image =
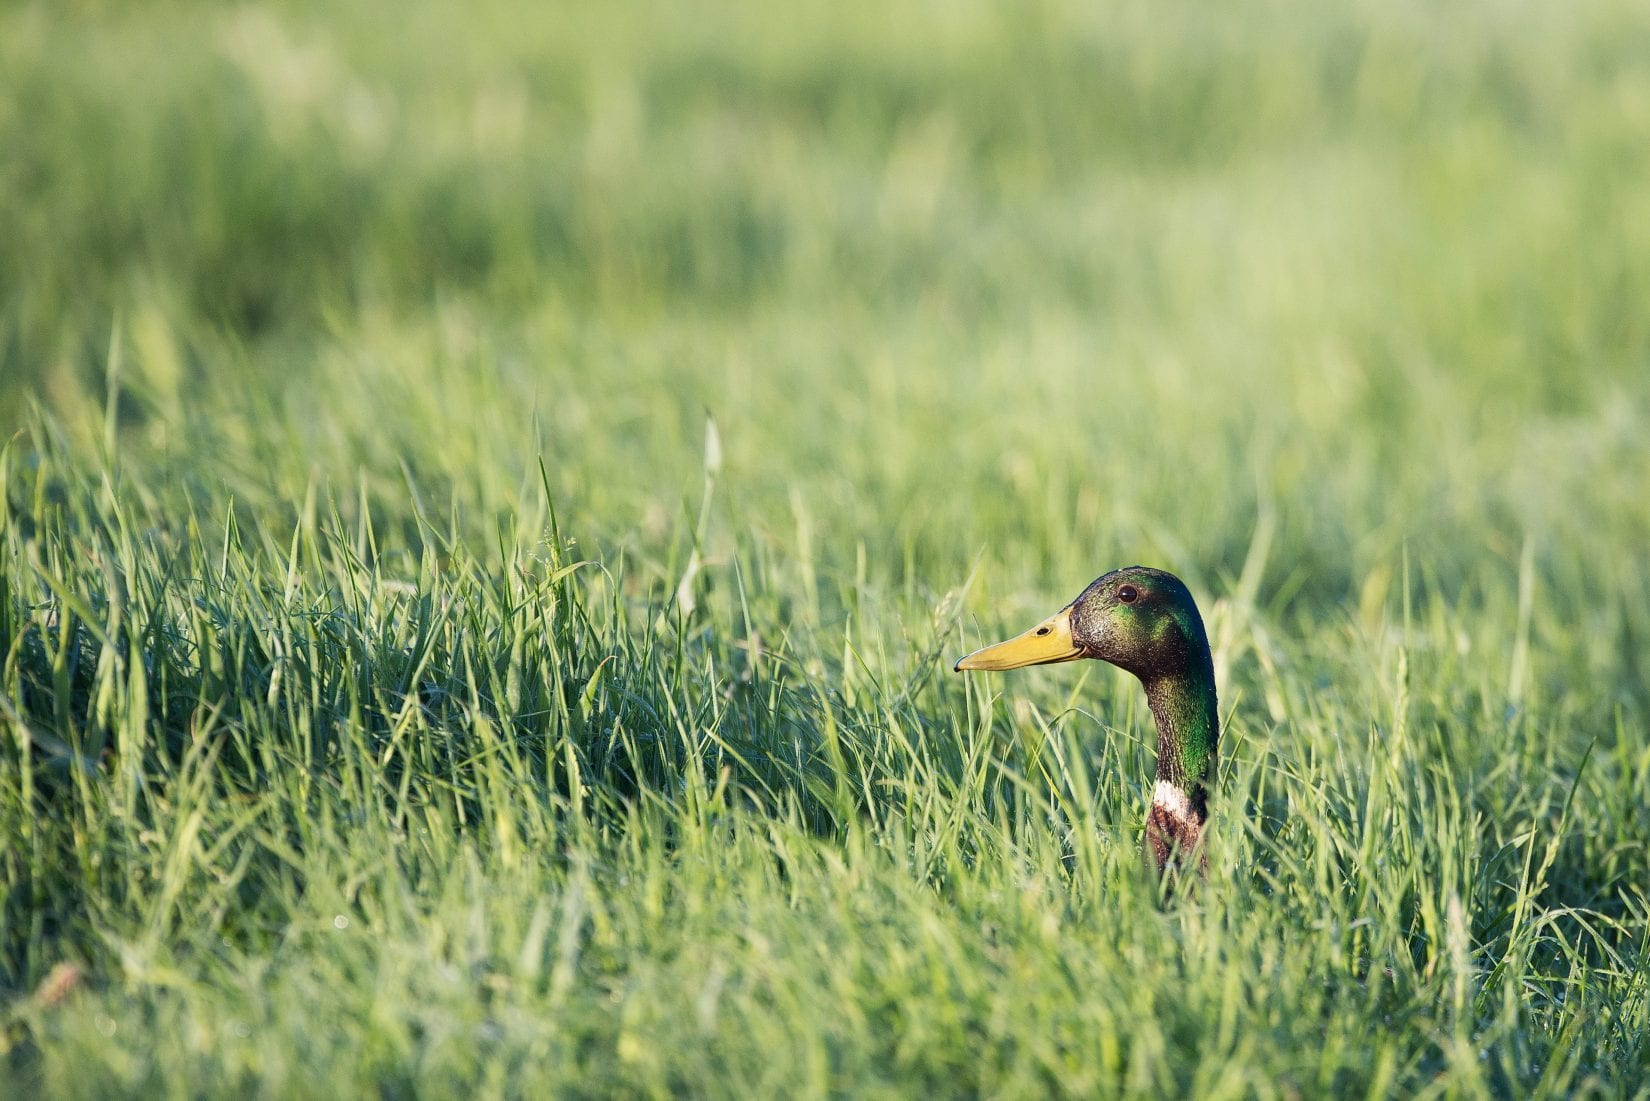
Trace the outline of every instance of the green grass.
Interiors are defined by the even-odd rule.
[[[0,1094],[227,1096],[1642,1096],[1650,1067],[1650,145],[1650,20],[1636,3],[1285,6],[1246,4],[731,5],[7,5],[0,17],[0,995]],[[1166,907],[1138,871],[1153,730],[1136,683],[1096,663],[965,679],[951,661],[1058,608],[1100,571],[1139,560],[1183,575],[1210,623],[1225,726],[1208,884]]]

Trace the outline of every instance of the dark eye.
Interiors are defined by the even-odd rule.
[[[1137,600],[1139,593],[1137,589],[1131,585],[1126,584],[1119,587],[1116,594],[1118,599],[1122,602],[1132,604]]]

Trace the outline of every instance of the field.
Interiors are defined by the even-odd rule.
[[[1646,1096],[1650,1043],[1650,16],[1639,2],[880,4],[189,4],[14,3],[0,10],[0,1096],[297,1097]],[[1099,573],[1136,561],[1184,576],[1208,620],[1224,720],[1207,883],[1166,904],[1139,866],[1155,741],[1138,682],[1098,662],[962,677],[953,661],[1056,610]]]

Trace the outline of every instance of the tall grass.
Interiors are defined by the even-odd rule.
[[[725,1095],[1631,1095],[1650,1074],[1650,749],[1644,641],[1650,634],[1650,320],[1650,18],[1603,0],[1555,9],[1123,5],[601,7],[12,6],[0,28],[0,414],[11,424],[0,460],[0,1091],[42,1094]],[[1140,560],[1180,572],[1210,621],[1225,724],[1208,885],[1167,907],[1139,871],[1153,728],[1134,681],[1098,664],[969,679],[948,672],[957,654],[1048,614],[1104,569]]]

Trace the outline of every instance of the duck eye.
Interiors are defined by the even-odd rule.
[[[1117,590],[1117,597],[1121,602],[1131,604],[1135,602],[1139,595],[1138,591],[1134,586],[1125,584]]]

